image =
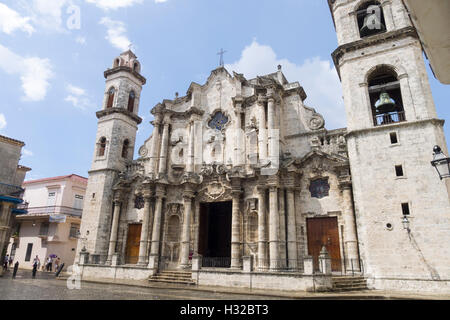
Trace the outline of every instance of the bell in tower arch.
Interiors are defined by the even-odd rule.
[[[382,114],[391,112],[395,111],[396,107],[396,105],[395,101],[391,98],[387,92],[382,92],[380,95],[380,99],[376,102],[375,106],[377,111],[377,113]]]
[[[360,34],[362,38],[368,36],[385,31],[386,28],[382,21],[383,20],[382,15],[382,10],[380,6],[376,5],[370,5],[367,9],[367,11],[362,28],[360,30]]]

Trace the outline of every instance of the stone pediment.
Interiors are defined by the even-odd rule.
[[[291,159],[286,162],[283,166],[289,171],[299,171],[311,166],[313,167],[313,171],[322,171],[331,169],[335,171],[340,168],[349,168],[349,163],[348,159],[339,155],[335,154],[330,154],[323,152],[319,150],[312,150],[302,158]]]

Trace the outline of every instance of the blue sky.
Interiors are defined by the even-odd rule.
[[[345,126],[345,116],[340,85],[330,55],[337,46],[336,35],[326,0],[146,0],[16,0],[12,1],[0,1],[0,106],[0,134],[25,141],[21,163],[34,169],[27,174],[27,180],[75,173],[86,177],[91,164],[97,123],[95,112],[99,110],[103,99],[104,85],[103,71],[112,65],[112,60],[127,48],[130,42],[143,67],[142,73],[148,80],[141,97],[140,116],[145,119],[139,128],[136,145],[136,151],[150,135],[152,130],[150,109],[160,101],[173,98],[178,91],[183,96],[192,81],[203,84],[211,72],[219,63],[218,51],[223,47],[227,52],[224,57],[227,69],[243,73],[248,78],[272,72],[281,64],[289,82],[299,81],[308,93],[306,104],[324,115],[328,130]],[[428,72],[439,118],[449,119],[450,87],[441,84]],[[450,129],[446,126],[447,141]]]

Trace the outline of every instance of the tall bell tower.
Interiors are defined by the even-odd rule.
[[[123,53],[113,61],[113,66],[105,71],[106,85],[103,102],[102,109],[96,113],[98,124],[93,157],[86,193],[81,230],[81,237],[85,240],[84,244],[79,243],[78,253],[84,245],[88,252],[96,258],[101,263],[107,259],[113,210],[120,214],[119,210],[114,210],[114,206],[120,206],[120,202],[115,204],[113,185],[117,182],[118,174],[125,170],[127,163],[133,160],[136,134],[138,127],[142,120],[138,115],[140,98],[142,87],[146,83],[146,79],[140,74],[141,68],[140,64],[133,52],[129,50]]]
[[[435,145],[439,145],[447,152],[443,129],[444,121],[437,118],[419,38],[402,0],[328,0],[336,29],[339,46],[332,55],[341,80],[348,124],[347,144],[351,168],[359,247],[364,269],[372,287],[382,289],[400,289],[404,284],[426,290],[440,287],[445,288],[445,280],[450,278],[450,247],[446,244],[450,243],[450,214],[449,193],[447,187],[436,174],[430,163]]]

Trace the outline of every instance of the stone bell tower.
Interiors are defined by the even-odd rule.
[[[402,0],[363,1],[359,0],[328,0],[336,29],[339,46],[332,55],[341,80],[348,124],[347,144],[351,168],[357,230],[361,256],[366,274],[373,288],[386,289],[398,289],[406,283],[422,290],[445,289],[445,280],[450,278],[450,248],[446,244],[450,243],[450,211],[449,196],[445,183],[441,181],[430,164],[434,146],[439,145],[447,152],[443,127],[444,121],[437,118],[423,57],[421,44]]]
[[[115,194],[113,187],[117,180],[119,173],[125,170],[127,163],[133,160],[137,127],[143,120],[138,116],[140,98],[142,87],[147,81],[140,73],[140,64],[133,52],[127,50],[114,60],[112,68],[105,71],[106,85],[103,102],[102,109],[96,113],[98,124],[93,157],[86,193],[81,230],[81,236],[85,243],[79,243],[78,252],[85,246],[91,257],[96,262],[104,262],[108,257],[108,249],[112,240],[110,234],[113,212],[120,215],[120,209],[123,204],[119,194]]]

